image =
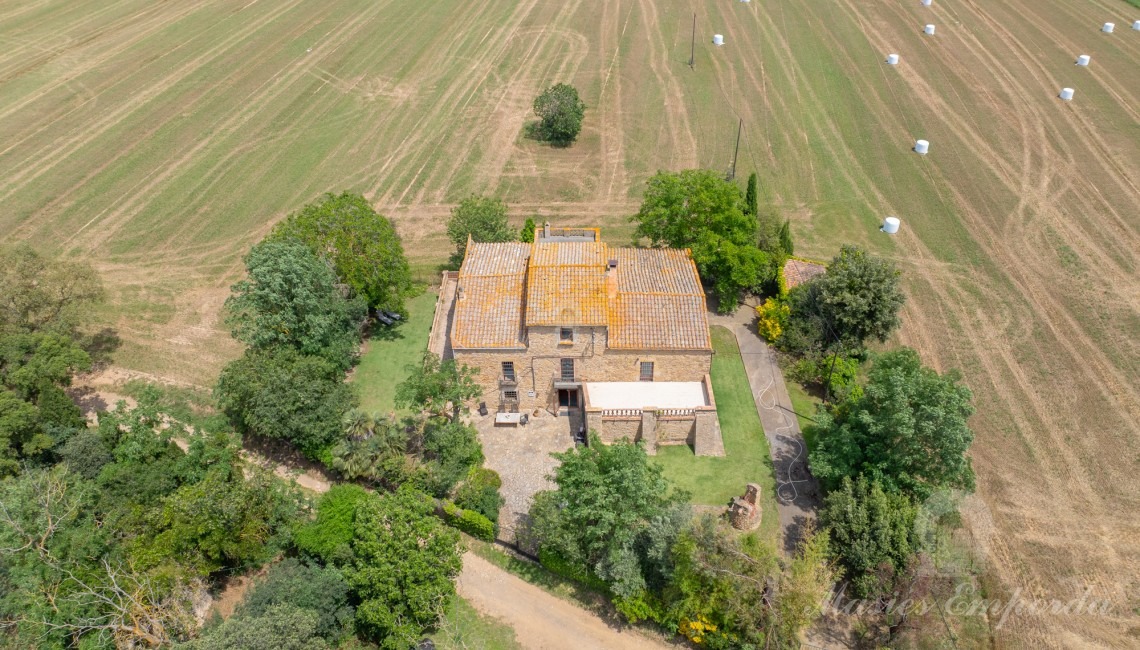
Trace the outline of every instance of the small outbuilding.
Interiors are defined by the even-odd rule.
[[[789,258],[785,263],[783,269],[783,289],[788,290],[805,283],[826,272],[826,267],[824,264],[795,258]]]

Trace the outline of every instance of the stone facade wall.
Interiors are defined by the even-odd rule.
[[[692,444],[695,431],[695,417],[658,417],[656,429],[658,444],[666,445],[671,444]]]
[[[540,408],[557,411],[557,393],[553,384],[561,375],[561,359],[574,358],[576,380],[582,382],[640,381],[640,362],[654,362],[654,381],[701,381],[711,366],[711,351],[653,351],[641,352],[607,349],[607,327],[574,327],[574,339],[571,343],[560,342],[560,327],[529,327],[527,334],[527,349],[480,350],[454,349],[454,357],[457,362],[480,370],[477,379],[484,391],[482,399],[491,410],[497,410],[504,389],[518,391],[520,412]],[[500,386],[502,361],[514,362],[517,385],[513,386]]]
[[[597,432],[600,439],[606,444],[610,444],[624,438],[633,441],[637,441],[641,439],[642,432],[641,419],[603,419],[601,422],[601,427],[593,429]]]
[[[606,350],[603,358],[605,378],[600,381],[640,381],[640,362],[654,362],[654,381],[698,381],[710,371],[712,355],[711,351],[646,351]]]

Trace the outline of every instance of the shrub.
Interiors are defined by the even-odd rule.
[[[446,497],[462,477],[466,476],[471,468],[480,465],[484,458],[475,428],[460,421],[441,421],[437,419],[428,423],[423,432],[423,451],[431,470],[430,493],[440,498]]]
[[[350,588],[339,570],[331,567],[325,568],[303,564],[294,559],[287,559],[272,567],[264,579],[258,581],[237,610],[236,614],[245,617],[262,617],[271,608],[278,605],[290,605],[316,613],[318,618],[314,632],[332,644],[347,636],[353,622],[354,610],[349,603]]]
[[[790,308],[782,298],[768,298],[763,305],[756,308],[758,315],[758,333],[770,343],[777,341],[783,333],[790,314]]]
[[[587,586],[603,593],[609,593],[608,585],[604,582],[587,571],[576,566],[562,557],[557,553],[548,549],[540,548],[539,557],[541,565],[553,573],[560,576]]]
[[[498,490],[501,484],[501,479],[497,473],[492,470],[481,468],[473,468],[469,473],[467,478],[460,486],[456,493],[455,503],[462,508],[476,511],[497,525],[499,512],[504,502]]]
[[[304,526],[294,533],[294,544],[303,552],[327,562],[344,555],[352,541],[356,508],[363,502],[371,498],[377,498],[363,488],[352,484],[340,484],[334,486],[319,499],[317,506],[317,517],[315,521]]]
[[[793,362],[788,369],[788,377],[804,385],[825,388],[833,398],[842,399],[852,395],[857,395],[860,389],[856,382],[860,362],[857,358],[832,354],[822,358],[812,353]]]
[[[620,597],[615,597],[613,602],[616,610],[632,623],[647,620],[651,620],[660,624],[665,620],[664,607],[658,598],[648,591],[644,591],[632,596],[624,598]]]
[[[66,463],[71,471],[89,480],[93,480],[97,477],[104,466],[114,461],[114,457],[97,431],[89,428],[81,431],[59,448],[58,453],[62,461]]]
[[[264,614],[254,617],[235,616],[208,631],[200,638],[185,644],[174,646],[182,650],[326,650],[329,646],[316,633],[319,616],[314,612],[287,604],[270,607]]]
[[[494,541],[496,532],[496,525],[489,519],[476,511],[463,509],[448,501],[443,501],[442,507],[447,524],[472,536],[485,541]]]

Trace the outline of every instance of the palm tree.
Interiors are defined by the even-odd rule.
[[[344,418],[344,430],[347,437],[354,440],[363,440],[371,437],[377,425],[378,416],[373,413],[369,413],[361,409],[353,409],[346,414]]]

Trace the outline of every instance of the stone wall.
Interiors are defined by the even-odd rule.
[[[640,381],[640,362],[654,362],[654,381],[698,381],[710,371],[712,355],[711,351],[644,351],[606,350],[603,360],[605,379],[593,381]]]
[[[664,417],[658,416],[656,424],[657,441],[659,445],[680,444],[692,444],[695,431],[695,417],[691,416],[685,417],[670,416]]]
[[[617,419],[607,419],[600,419],[601,425],[600,429],[594,428],[601,440],[606,444],[610,444],[624,438],[633,441],[637,441],[641,439],[642,431],[642,423],[640,419],[629,418]]]
[[[663,351],[639,352],[620,350],[607,350],[607,327],[574,327],[574,340],[569,343],[560,342],[559,327],[530,327],[527,333],[527,347],[522,349],[480,350],[454,349],[454,357],[457,362],[480,370],[477,379],[484,391],[482,399],[491,410],[497,410],[504,389],[518,390],[521,412],[541,408],[553,411],[557,410],[557,393],[553,384],[561,375],[561,359],[574,358],[576,379],[581,382],[640,381],[640,362],[654,362],[654,381],[699,381],[709,372],[712,351]],[[517,385],[513,386],[500,386],[502,361],[514,361]]]
[[[608,444],[623,438],[644,442],[647,453],[654,456],[658,446],[688,444],[697,456],[721,456],[725,454],[715,407],[709,406],[693,410],[690,415],[667,414],[667,409],[657,409],[606,411],[593,407],[585,410],[586,428],[597,433],[601,441]]]

